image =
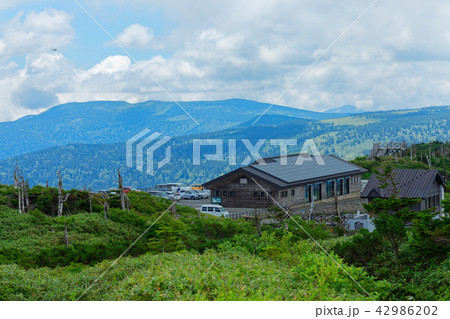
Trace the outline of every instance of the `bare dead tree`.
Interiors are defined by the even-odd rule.
[[[425,154],[427,161],[428,166],[431,168],[432,167],[431,160],[431,154],[429,158],[427,154]]]
[[[19,169],[17,166],[14,171],[14,176],[13,174],[14,182],[14,188],[18,190],[18,206],[19,214],[22,214],[22,200],[21,189],[19,173]]]
[[[123,188],[123,179],[120,173],[120,169],[118,169],[118,180],[121,205],[121,209],[124,210],[129,210],[129,201],[128,197],[125,192]]]
[[[410,147],[410,160],[413,161],[413,146],[411,142]]]
[[[88,197],[89,195],[89,205],[90,213],[92,214],[93,211],[92,208],[93,195],[92,192],[89,192]]]
[[[28,187],[28,181],[25,181],[22,170],[19,167],[17,163],[15,168],[13,177],[14,179],[14,188],[18,190],[18,209],[20,214],[25,213],[29,210],[30,204],[29,206]]]
[[[105,219],[109,218],[107,216],[109,212],[109,196],[107,194],[103,193],[101,195],[100,193],[101,200],[98,198],[96,198],[97,202],[104,207],[104,217]]]
[[[24,183],[24,193],[25,201],[26,211],[27,213],[30,209],[30,205],[29,192],[29,183],[28,178]]]
[[[59,217],[63,215],[63,210],[64,204],[68,199],[70,195],[69,193],[63,195],[63,186],[61,174],[61,170],[59,168],[57,172],[58,178],[58,205],[57,216]]]

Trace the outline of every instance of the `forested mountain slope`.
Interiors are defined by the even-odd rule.
[[[226,129],[240,124],[258,116],[271,105],[238,98],[229,100],[213,101],[179,102],[180,106],[174,102],[152,101],[134,104],[124,102],[104,101],[98,101],[82,103],[69,103],[54,107],[38,115],[25,117],[13,122],[0,123],[0,159],[11,157],[54,146],[63,146],[76,143],[81,144],[96,144],[124,142],[145,128],[172,136],[216,131]],[[269,115],[280,115],[288,118],[325,119],[346,116],[346,114],[330,114],[314,112],[274,105],[263,118],[270,119]],[[192,117],[188,116],[183,110],[184,108]]]
[[[72,188],[86,186],[93,189],[111,188],[115,185],[117,167],[122,169],[126,184],[137,187],[149,187],[157,183],[178,181],[183,182],[205,182],[241,165],[244,159],[250,154],[240,139],[249,139],[254,146],[259,139],[293,138],[298,140],[298,146],[289,148],[290,154],[300,150],[305,139],[313,139],[322,153],[335,155],[348,159],[370,153],[373,142],[388,141],[412,141],[416,143],[434,141],[449,141],[449,131],[448,120],[450,113],[450,107],[432,107],[418,110],[368,113],[338,119],[317,121],[300,119],[290,120],[279,116],[274,118],[276,124],[270,124],[269,117],[256,125],[243,125],[219,132],[198,134],[173,138],[167,145],[171,145],[172,153],[171,163],[156,171],[154,177],[125,166],[125,143],[91,145],[81,144],[50,148],[0,162],[0,183],[10,183],[14,165],[17,161],[32,184],[44,184],[48,181],[50,185],[56,185],[56,170],[60,167],[67,187]],[[208,161],[199,166],[193,165],[193,149],[192,142],[194,138],[198,139],[207,138],[224,139],[224,150],[225,156],[223,161]],[[237,139],[237,165],[229,165],[227,158],[229,139]],[[261,156],[270,156],[279,154],[278,147],[272,146],[267,141],[260,151]],[[161,152],[156,154],[156,160],[163,158],[165,147]],[[206,149],[207,154],[212,151]]]

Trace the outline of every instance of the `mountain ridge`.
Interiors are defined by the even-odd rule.
[[[264,112],[271,104],[241,99],[228,99],[230,100],[178,102],[184,108],[199,122],[198,126],[175,102],[155,101],[149,101],[133,104],[121,101],[104,101],[74,102],[58,105],[40,114],[27,116],[12,122],[6,122],[0,123],[0,160],[55,146],[62,146],[74,143],[94,144],[124,142],[145,128],[160,132],[170,136],[179,136],[189,134],[207,133],[230,128],[249,121]],[[274,115],[320,120],[345,116],[345,114],[336,115],[291,108],[278,105],[273,105],[264,117]]]
[[[189,183],[196,179],[200,182],[204,182],[238,167],[249,153],[240,139],[247,139],[254,145],[261,139],[265,139],[266,143],[260,150],[261,157],[278,155],[279,148],[268,146],[270,139],[297,139],[299,145],[289,148],[289,153],[299,152],[305,139],[313,139],[322,154],[333,154],[348,160],[369,153],[373,143],[387,141],[428,142],[434,140],[449,141],[448,119],[450,115],[450,107],[428,107],[428,108],[405,111],[388,111],[365,113],[337,119],[320,121],[300,119],[294,120],[281,116],[277,117],[282,123],[259,122],[253,126],[234,127],[218,132],[194,134],[172,138],[168,144],[172,150],[172,161],[152,176],[138,171],[134,168],[127,167],[125,161],[125,143],[99,144],[74,144],[66,146],[56,146],[0,161],[0,183],[10,183],[16,161],[32,184],[56,185],[56,169],[61,168],[65,185],[69,188],[79,188],[85,185],[89,188],[98,190],[113,187],[116,179],[116,169],[120,168],[126,184],[138,188],[151,186],[157,183],[172,182],[176,181]],[[224,139],[224,153],[225,157],[223,161],[210,161],[198,166],[192,164],[192,139]],[[226,159],[229,139],[235,139],[237,143],[237,164],[229,166]],[[161,154],[155,153],[155,161],[164,158],[164,148],[160,148]]]

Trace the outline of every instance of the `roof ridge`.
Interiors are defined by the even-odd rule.
[[[261,157],[249,165],[247,166],[251,166],[253,165],[259,161],[264,160],[264,161],[269,160],[288,157],[298,156],[303,155],[307,155],[313,157],[315,156],[307,153],[303,153],[299,152],[300,153],[295,153],[283,155],[282,154],[275,156],[265,157]],[[325,155],[320,154],[320,156],[329,156],[331,155],[323,154]]]

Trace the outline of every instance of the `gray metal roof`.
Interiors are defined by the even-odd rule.
[[[397,185],[397,189],[400,190],[399,197],[402,198],[426,198],[428,190],[436,178],[443,184],[445,184],[445,182],[438,170],[429,169],[394,169],[393,172],[395,175],[394,181]],[[393,188],[389,187],[382,189],[379,186],[379,181],[376,175],[374,173],[370,178],[367,185],[363,191],[361,197],[366,198],[380,197],[387,198],[393,194]]]
[[[338,158],[332,155],[322,155],[321,157],[325,165],[319,165],[318,159],[313,156],[305,154],[294,154],[283,158],[277,157],[264,158],[265,165],[255,162],[248,166],[240,168],[206,183],[205,186],[208,186],[232,175],[244,172],[253,177],[259,178],[281,189],[308,183],[314,181],[318,181],[330,178],[334,178],[357,175],[367,172],[367,170]],[[286,165],[281,164],[283,159],[288,160]],[[297,162],[300,155],[302,160]]]
[[[254,162],[251,166],[265,173],[273,176],[287,183],[293,183],[311,179],[315,179],[328,176],[339,174],[355,172],[361,172],[363,169],[357,166],[333,156],[329,155],[322,155],[321,157],[324,165],[320,165],[319,158],[305,154],[286,156],[285,159],[287,164],[283,166],[281,157],[268,159],[265,165]]]

